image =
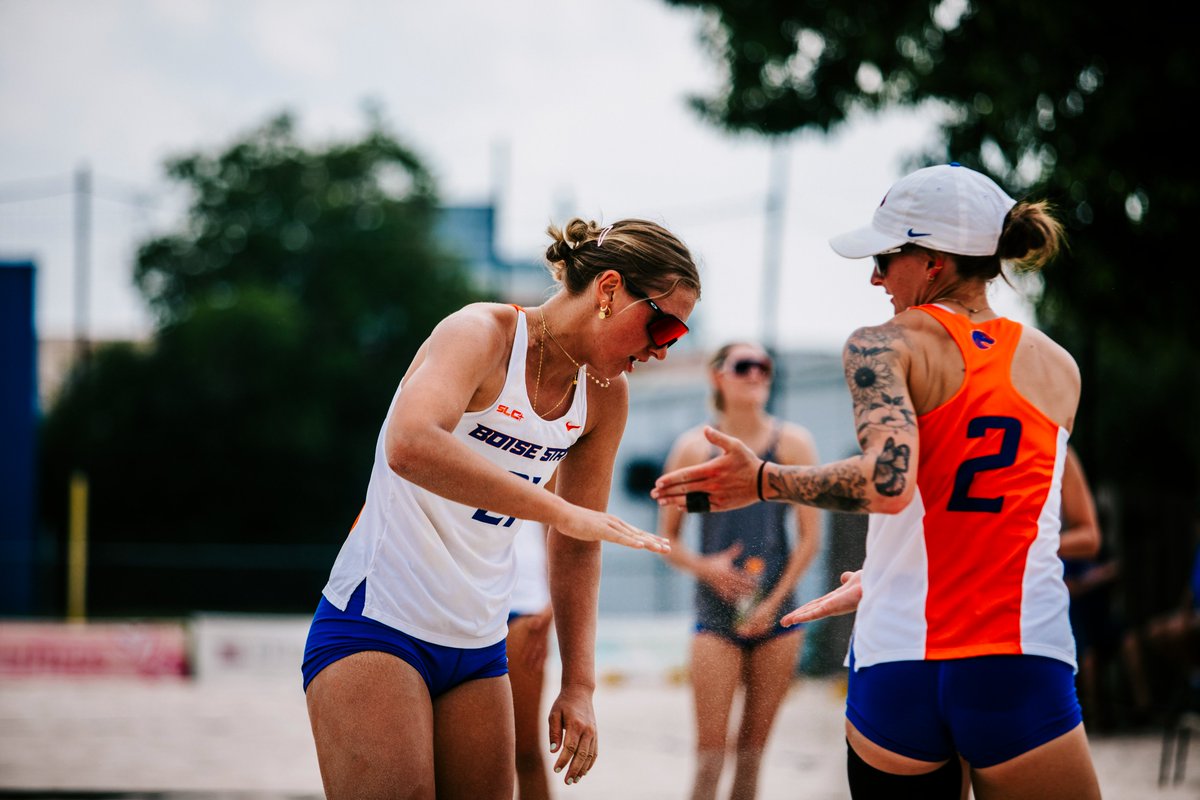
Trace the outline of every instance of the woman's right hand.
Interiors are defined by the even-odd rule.
[[[667,553],[671,550],[669,540],[641,530],[610,514],[572,505],[564,518],[552,526],[562,534],[583,541],[607,541],[634,549],[643,549],[658,553]]]
[[[745,571],[736,565],[735,561],[742,551],[741,542],[735,542],[724,550],[703,557],[697,562],[696,576],[711,588],[715,594],[727,603],[734,603],[739,599],[753,593],[758,587],[757,581]]]

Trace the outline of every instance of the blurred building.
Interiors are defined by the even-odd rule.
[[[499,253],[497,245],[497,207],[493,202],[479,205],[448,206],[443,208],[438,224],[438,232],[444,244],[458,252],[466,261],[476,284],[501,301],[525,305],[539,305],[554,287],[554,282],[541,259],[506,259]]]

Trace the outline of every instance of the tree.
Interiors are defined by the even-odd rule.
[[[215,154],[195,153],[169,161],[166,172],[190,192],[190,208],[183,230],[144,243],[137,257],[135,280],[157,314],[157,330],[151,343],[104,348],[70,379],[43,427],[43,505],[50,528],[61,532],[67,471],[84,469],[91,483],[92,604],[96,611],[145,612],[213,608],[307,610],[362,502],[377,435],[398,380],[427,333],[447,313],[476,298],[458,260],[442,249],[433,235],[437,204],[433,181],[416,156],[387,133],[376,117],[361,140],[308,149],[297,141],[293,120],[283,114]]]
[[[1084,392],[1074,435],[1092,478],[1118,499],[1119,514],[1107,523],[1125,534],[1118,543],[1133,590],[1128,593],[1135,618],[1169,605],[1186,576],[1200,477],[1200,359],[1189,321],[1200,287],[1200,270],[1171,261],[1193,249],[1186,238],[1200,195],[1189,125],[1178,123],[1200,70],[1191,30],[1158,8],[1130,9],[1018,0],[950,0],[921,4],[890,3],[884,0],[779,2],[668,0],[671,4],[705,9],[704,41],[728,70],[724,84],[712,96],[692,98],[693,107],[717,125],[776,136],[801,128],[834,129],[855,113],[899,105],[919,106],[940,117],[942,138],[912,158],[911,167],[954,160],[989,173],[1015,196],[1049,197],[1068,223],[1070,250],[1044,272],[1036,308],[1039,324],[1075,355],[1083,370]]]

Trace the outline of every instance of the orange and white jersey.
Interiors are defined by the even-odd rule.
[[[422,640],[444,646],[474,649],[494,644],[506,637],[509,605],[516,578],[513,542],[522,520],[449,500],[401,478],[388,465],[385,441],[391,406],[379,435],[365,504],[336,560],[322,594],[341,611],[360,582],[368,580],[363,615]],[[526,389],[525,357],[527,344],[526,315],[520,308],[505,383],[498,398],[486,410],[464,413],[452,434],[479,456],[535,484],[545,486],[586,423],[586,366],[579,370],[574,400],[562,418],[545,421],[534,412]],[[402,390],[398,389],[392,401],[393,408]]]
[[[962,387],[943,405],[918,418],[920,452],[916,493],[910,505],[897,515],[871,514],[862,582],[863,592],[852,641],[855,668],[899,660],[942,660],[1001,654],[1030,654],[1050,657],[1075,665],[1075,646],[1068,616],[1069,600],[1058,555],[1062,478],[1069,434],[1014,389],[1011,378],[1012,361],[1022,334],[1022,325],[1003,318],[975,323],[938,305],[917,307],[937,320],[958,344],[966,366]]]

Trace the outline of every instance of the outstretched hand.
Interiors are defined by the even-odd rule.
[[[662,506],[687,507],[686,497],[690,493],[701,492],[707,494],[709,509],[713,511],[724,511],[743,507],[758,501],[757,479],[759,467],[762,461],[754,452],[739,440],[708,426],[703,430],[707,440],[722,450],[722,454],[701,464],[681,468],[661,476],[650,494]]]
[[[840,577],[842,585],[828,593],[801,606],[783,617],[780,621],[782,625],[787,626],[855,612],[862,597],[862,569],[852,572],[844,572]]]
[[[557,531],[567,536],[584,541],[606,541],[635,549],[643,549],[659,553],[666,553],[670,551],[669,540],[641,530],[610,514],[573,505],[568,519],[554,526]]]

